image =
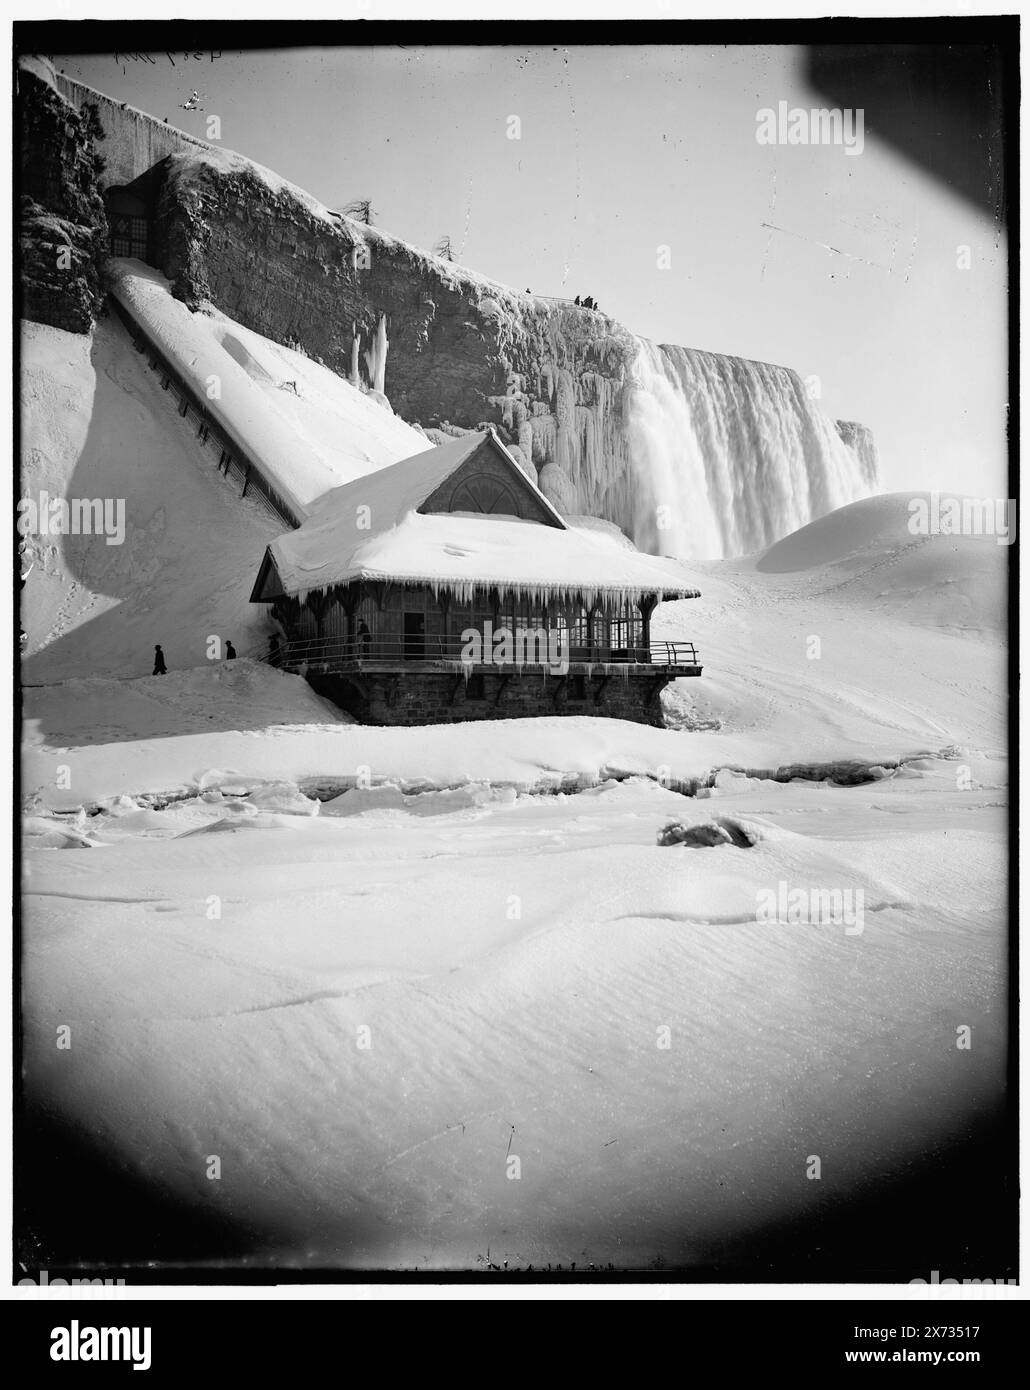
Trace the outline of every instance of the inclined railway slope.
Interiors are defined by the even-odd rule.
[[[247,600],[266,545],[326,490],[430,446],[425,437],[325,368],[241,328],[220,314],[191,314],[175,301],[154,271],[129,265],[120,278],[138,290],[134,296],[115,290],[128,313],[110,312],[88,337],[33,323],[23,324],[21,494],[37,511],[23,554],[22,626],[27,635],[21,678],[27,684],[48,684],[73,677],[149,675],[155,643],[161,643],[170,669],[207,663],[210,637],[230,638],[240,653],[261,649],[268,627],[265,611]],[[106,502],[111,534],[57,534],[42,522],[48,499],[97,499]],[[193,407],[182,413],[181,385],[203,402],[212,376],[219,379],[221,394],[207,439]],[[244,459],[223,460],[225,438],[251,446]],[[177,380],[153,367],[155,344]],[[258,469],[266,488],[254,485]],[[289,504],[281,511],[270,497]]]

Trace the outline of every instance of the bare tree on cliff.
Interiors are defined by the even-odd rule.
[[[454,261],[453,249],[451,239],[449,235],[444,235],[436,244],[433,248],[434,254],[443,258],[450,262]]]
[[[374,210],[369,199],[351,201],[343,210],[343,215],[367,225],[373,225]]]

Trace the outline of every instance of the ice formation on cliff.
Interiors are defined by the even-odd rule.
[[[372,390],[385,396],[385,379],[387,355],[389,346],[387,335],[385,314],[380,314],[376,335],[364,353]]]

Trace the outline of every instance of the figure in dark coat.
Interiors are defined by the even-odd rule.
[[[364,657],[368,656],[371,644],[371,633],[364,620],[359,620],[357,630],[357,634],[360,650],[360,655]]]
[[[155,655],[154,660],[153,675],[162,674],[166,674],[167,670],[162,649],[160,645],[155,645]]]
[[[268,664],[274,667],[278,667],[281,657],[280,640],[277,634],[271,634],[268,639],[269,649],[267,658]]]
[[[227,640],[226,645],[226,659],[235,659],[237,655],[236,649],[235,648],[231,641]]]

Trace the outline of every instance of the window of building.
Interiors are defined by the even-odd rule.
[[[450,506],[451,511],[513,516],[520,516],[519,502],[514,493],[501,479],[488,475],[480,475],[466,479],[458,485],[451,497]]]
[[[613,660],[635,660],[642,643],[643,627],[640,612],[635,603],[624,599],[614,607],[610,616],[610,641]]]
[[[146,261],[148,257],[148,225],[145,217],[122,213],[110,213],[109,217],[110,229],[110,248],[113,255],[121,257],[130,257]]]
[[[573,651],[587,654],[572,657],[572,659],[586,659],[589,655],[589,619],[585,607],[580,606],[570,612],[571,621],[569,629],[569,640]]]

